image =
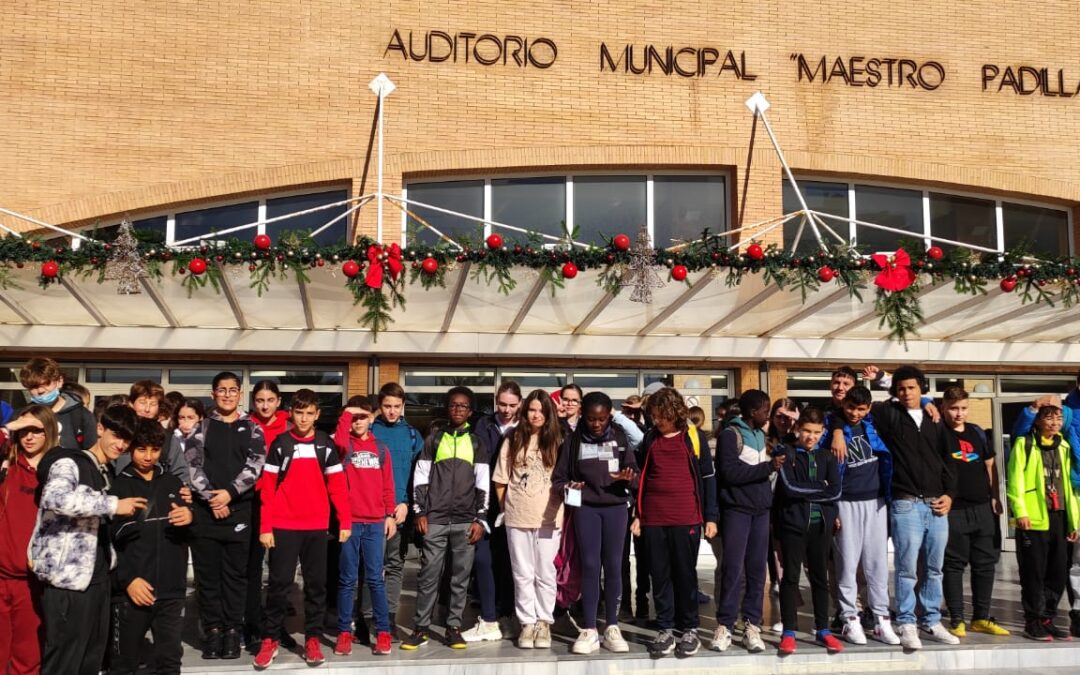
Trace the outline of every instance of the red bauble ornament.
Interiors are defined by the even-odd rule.
[[[933,260],[937,261],[941,260],[944,256],[944,252],[940,247],[936,246],[931,246],[927,251],[927,257]]]
[[[835,278],[836,274],[835,270],[828,266],[824,266],[818,269],[818,277],[820,281],[826,283],[831,282]]]
[[[315,261],[318,267],[322,267],[325,265],[325,261],[323,258],[319,258]]]
[[[1018,282],[1017,278],[1013,276],[1003,278],[1000,282],[999,285],[1002,291],[1006,293],[1010,293],[1014,291],[1016,287]]]
[[[438,263],[435,259],[431,257],[427,257],[421,262],[422,271],[427,274],[433,274],[437,272],[438,268]]]
[[[39,250],[41,247],[41,243],[38,241],[33,241],[31,244],[32,249],[35,250]]]
[[[676,265],[671,269],[671,274],[672,278],[676,281],[683,281],[687,278],[688,270],[686,266],[682,265]]]
[[[561,272],[564,278],[571,279],[577,276],[578,272],[578,267],[572,262],[568,262],[563,265]]]
[[[272,240],[268,235],[264,234],[258,234],[254,239],[254,243],[255,247],[261,250],[266,250],[270,248],[272,244]]]
[[[202,258],[193,258],[188,265],[188,270],[193,274],[200,275],[206,272],[207,268],[207,261]]]
[[[486,244],[489,249],[493,250],[497,250],[502,248],[503,244],[503,239],[500,234],[493,233],[486,238]]]
[[[618,234],[613,238],[612,243],[615,249],[621,251],[628,251],[631,245],[631,240],[626,234]]]
[[[342,273],[349,278],[355,278],[360,272],[360,265],[355,261],[349,260],[342,264]]]
[[[759,261],[763,259],[764,255],[764,250],[758,243],[751,243],[746,250],[746,254],[751,260]]]
[[[49,279],[56,278],[59,272],[59,264],[51,260],[42,264],[41,269],[41,275],[44,277]]]

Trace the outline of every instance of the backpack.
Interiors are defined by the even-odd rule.
[[[289,446],[288,454],[283,454],[281,460],[281,465],[278,474],[276,485],[279,487],[284,482],[289,467],[292,463],[292,458],[296,448],[295,443]],[[326,457],[324,453],[316,452],[316,459],[319,464],[321,474],[326,482]],[[331,451],[336,452],[332,442],[326,445]]]

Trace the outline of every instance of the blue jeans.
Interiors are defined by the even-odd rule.
[[[385,540],[384,523],[353,523],[351,530],[351,535],[348,541],[341,545],[339,564],[338,608],[338,632],[351,632],[359,566],[361,558],[364,565],[364,578],[372,599],[373,609],[373,616],[376,632],[386,632],[390,631],[388,603],[383,574],[383,567]]]
[[[895,581],[896,623],[900,625],[916,623],[916,591],[924,613],[919,623],[924,626],[931,626],[941,622],[942,585],[944,553],[948,542],[948,517],[935,516],[929,505],[923,501],[913,501],[896,499],[889,505],[889,515],[895,552]],[[918,566],[920,554],[925,556],[925,579],[918,585]]]

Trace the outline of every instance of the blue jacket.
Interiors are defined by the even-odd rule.
[[[415,429],[402,418],[392,425],[385,422],[382,417],[377,417],[372,426],[372,434],[389,448],[392,462],[395,490],[395,499],[397,504],[408,503],[414,465],[423,447],[424,439]]]
[[[1080,431],[1080,414],[1076,414],[1080,408],[1080,395],[1075,388],[1069,394],[1064,402],[1062,434],[1070,446],[1073,460],[1071,464],[1070,476],[1073,486],[1080,487]],[[1034,426],[1037,411],[1032,411],[1030,406],[1025,406],[1015,421],[1012,431],[1012,437],[1014,441],[1031,433]]]
[[[893,461],[891,452],[877,433],[872,414],[867,414],[862,421],[864,432],[873,452],[878,458],[878,470],[885,501],[891,503],[891,494],[893,467]],[[846,443],[851,443],[851,427],[840,414],[835,415],[830,412],[826,417],[825,432],[819,442],[818,448],[830,448],[833,431],[838,428],[842,429]],[[846,461],[839,464],[840,477],[843,478],[847,465]]]
[[[733,420],[720,434],[715,463],[718,491],[718,499],[721,509],[729,508],[750,513],[768,512],[772,504],[773,493],[770,479],[772,472],[771,457],[767,454],[764,433],[759,429],[751,429],[740,416]]]

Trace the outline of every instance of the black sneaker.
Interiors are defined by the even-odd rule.
[[[401,649],[410,651],[415,650],[428,643],[429,639],[429,632],[427,628],[417,627],[410,636],[403,641],[400,646]]]
[[[1037,620],[1028,620],[1025,624],[1024,636],[1030,639],[1038,641],[1052,641],[1053,639],[1047,632],[1043,623]]]
[[[205,634],[202,656],[203,659],[210,660],[220,659],[222,654],[223,640],[223,636],[220,629],[215,628],[210,630]]]
[[[224,633],[222,645],[221,659],[239,659],[241,655],[241,634],[237,629],[231,628]]]
[[[698,652],[701,644],[696,632],[696,630],[686,630],[677,642],[675,646],[675,655],[680,658],[684,658],[692,656]]]
[[[1074,637],[1080,637],[1080,611],[1074,611],[1069,612],[1070,620],[1070,634]]]
[[[675,639],[671,630],[662,628],[652,642],[647,645],[647,649],[650,655],[654,658],[659,658],[671,654],[675,649]]]
[[[1042,622],[1043,629],[1049,636],[1055,640],[1066,641],[1071,641],[1071,636],[1069,632],[1058,627],[1054,624],[1052,619],[1044,619]]]
[[[467,649],[467,644],[461,633],[460,627],[454,626],[446,627],[445,636],[446,645],[453,649]]]

